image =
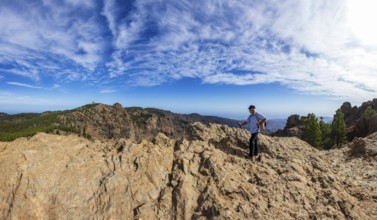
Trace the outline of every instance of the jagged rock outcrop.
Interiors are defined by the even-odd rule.
[[[344,115],[345,121],[348,127],[352,126],[353,125],[360,119],[367,108],[370,107],[375,110],[377,110],[377,98],[371,101],[363,102],[360,107],[354,106],[352,107],[351,103],[347,102],[343,103],[340,109]]]
[[[140,141],[143,139],[150,140],[154,137],[159,133],[163,133],[169,137],[175,139],[183,137],[186,133],[186,130],[190,123],[180,117],[182,116],[174,114],[170,112],[156,109],[146,109],[138,108],[130,112],[131,119],[134,123],[133,130],[135,134],[135,140]]]
[[[355,106],[351,107],[351,103],[347,102],[343,103],[340,109],[344,115],[345,121],[347,125],[347,137],[350,142],[356,137],[365,137],[377,131],[377,114],[369,118],[362,117],[369,106],[373,110],[377,111],[377,99],[373,99],[372,101],[368,101],[363,103],[360,107]]]
[[[292,137],[294,136],[299,137],[302,135],[305,125],[306,116],[302,116],[295,114],[288,117],[286,124],[283,130],[279,130],[273,133],[273,134],[279,136]]]
[[[71,127],[75,130],[84,136],[93,138],[97,139],[101,139],[105,138],[107,139],[116,138],[118,139],[123,137],[128,138],[135,139],[135,132],[133,132],[133,123],[127,111],[118,103],[117,103],[112,106],[101,104],[89,107],[83,107],[71,112],[72,113],[62,114],[58,116],[60,122],[66,126]]]
[[[40,133],[30,139],[21,138],[11,142],[0,142],[0,171],[3,175],[0,179],[0,219],[373,219],[377,218],[375,192],[376,158],[372,155],[375,150],[376,135],[368,139],[361,139],[366,143],[359,153],[352,153],[355,146],[334,151],[320,152],[297,138],[272,137],[261,135],[260,139],[262,152],[257,160],[246,159],[249,134],[247,131],[216,124],[206,125],[195,123],[189,126],[187,138],[173,139],[160,132],[150,141],[144,140],[138,143],[130,139],[97,140],[91,141],[74,135],[62,136]],[[358,176],[358,169],[348,173],[344,162],[351,158],[361,164],[356,167],[364,170],[362,174],[372,175],[372,179]],[[369,158],[367,162],[370,169],[363,165],[365,158]],[[345,179],[344,173],[350,178]],[[361,195],[358,188],[363,190]]]
[[[368,118],[361,117],[361,118],[357,120],[355,124],[347,129],[347,136],[348,140],[352,140],[356,137],[365,137],[377,131],[377,114],[374,114],[372,117]]]
[[[349,102],[344,102],[340,108],[340,109],[344,115],[346,124],[348,126],[350,126],[355,123],[357,119],[361,117],[361,113],[358,113],[358,108],[355,106],[352,107],[351,103]]]
[[[365,137],[377,131],[377,112],[373,115],[366,118],[364,114],[368,107],[376,111],[377,111],[377,99],[373,99],[372,101],[368,101],[363,103],[360,107],[352,106],[350,102],[344,102],[340,108],[340,109],[344,115],[344,119],[346,123],[347,129],[347,137],[348,141],[352,141],[356,137]],[[288,117],[286,124],[283,130],[279,130],[273,133],[273,135],[280,136],[284,136],[288,137],[295,136],[300,137],[303,132],[305,125],[305,121],[306,117],[297,115],[296,114]]]
[[[127,138],[139,142],[143,140],[151,140],[159,133],[163,133],[171,138],[177,139],[181,138],[187,134],[187,130],[191,123],[198,121],[207,124],[211,122],[219,122],[236,126],[238,121],[218,117],[208,116],[203,116],[196,114],[191,114],[187,115],[181,114],[176,114],[171,112],[158,109],[150,108],[145,109],[137,107],[133,107],[126,109],[119,103],[115,103],[113,106],[102,104],[84,106],[70,112],[59,115],[59,121],[65,126],[71,127],[73,131],[78,133],[85,137],[96,139],[112,139]]]

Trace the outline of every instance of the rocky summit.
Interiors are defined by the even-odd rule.
[[[233,219],[377,219],[377,133],[364,138],[358,138],[341,149],[320,152],[296,137],[273,137],[260,135],[261,153],[256,159],[247,158],[249,133],[245,130],[216,124],[205,125],[200,123],[192,123],[187,130],[188,135],[180,138],[172,138],[163,133],[158,133],[150,140],[136,141],[132,138],[106,139],[89,140],[75,135],[57,135],[40,133],[30,138],[19,138],[12,142],[0,142],[0,219]]]

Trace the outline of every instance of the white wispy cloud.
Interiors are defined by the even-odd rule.
[[[112,93],[116,92],[118,90],[110,89],[104,89],[100,91],[101,94],[105,94]]]
[[[35,86],[28,84],[16,82],[7,82],[7,84],[12,85],[23,87],[37,89],[41,89],[42,87]]]
[[[292,0],[280,1],[276,0],[256,1],[243,0],[235,1],[155,1],[149,0],[127,1],[121,4],[116,0],[103,1],[82,1],[66,0],[57,5],[53,0],[43,0],[42,4],[17,1],[11,4],[5,4],[0,9],[0,64],[7,64],[6,67],[0,65],[0,72],[30,78],[36,81],[49,77],[71,81],[85,80],[100,84],[103,89],[108,82],[136,86],[153,86],[188,77],[201,79],[203,83],[218,84],[245,85],[278,83],[303,93],[312,94],[323,94],[350,99],[366,100],[377,95],[377,81],[373,80],[377,69],[377,33],[373,27],[376,16],[377,4],[366,0]]]
[[[101,14],[106,17],[106,21],[108,22],[108,27],[110,30],[113,36],[116,36],[118,31],[117,24],[117,20],[116,16],[117,14],[116,9],[115,0],[109,0],[104,2],[104,6],[102,11]]]
[[[118,46],[111,64],[114,76],[127,75],[135,83],[150,85],[188,77],[200,78],[205,83],[217,83],[239,85],[248,85],[264,83],[279,83],[301,92],[311,94],[325,94],[337,97],[364,100],[377,95],[377,81],[372,80],[377,70],[377,66],[374,61],[377,55],[377,50],[368,42],[368,48],[357,36],[348,22],[350,13],[349,2],[354,0],[345,1],[337,0],[333,1],[291,0],[282,2],[270,0],[257,2],[243,1],[189,2],[168,1],[152,3],[148,1],[139,1],[134,5],[138,11],[132,15],[138,29],[132,30],[126,29],[133,39],[144,36],[140,44],[134,43],[126,47]],[[147,10],[150,20],[143,16]],[[147,38],[140,32],[147,32]],[[118,32],[117,37],[122,38]]]
[[[61,88],[61,85],[57,84],[53,84],[53,87],[51,88],[56,89]]]
[[[0,70],[2,73],[11,74],[17,75],[29,78],[36,80],[38,80],[40,77],[38,73],[38,70],[33,66],[28,65],[30,64],[24,63],[27,65],[17,68],[10,68],[4,69],[6,68],[0,68]],[[18,63],[22,65],[23,61],[21,59]],[[30,68],[26,67],[29,66]]]
[[[17,69],[33,70],[35,72],[29,77],[37,80],[46,73],[44,67],[45,63],[59,70],[80,67],[84,69],[82,75],[90,75],[101,61],[103,48],[106,43],[102,37],[102,33],[101,26],[98,25],[98,14],[92,13],[95,5],[95,1],[64,1],[57,6],[55,1],[43,1],[43,4],[15,1],[11,4],[4,4],[0,9],[0,32],[1,44],[7,48],[0,51],[0,60],[8,59],[8,63],[13,63]],[[7,72],[18,74],[15,70]],[[60,74],[61,77],[67,77],[67,75]],[[55,77],[52,73],[48,73],[50,76]],[[67,67],[66,63],[65,60],[70,63]],[[32,71],[25,71],[27,75]]]

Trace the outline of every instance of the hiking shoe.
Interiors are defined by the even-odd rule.
[[[259,156],[256,156],[256,160],[259,162],[263,161],[262,160],[262,159],[261,155],[257,155]]]

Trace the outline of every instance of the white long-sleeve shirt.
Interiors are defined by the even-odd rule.
[[[250,132],[251,133],[255,133],[259,132],[258,123],[265,118],[263,115],[256,112],[254,114],[250,114],[248,118],[247,117],[246,121],[248,124],[248,128]]]

